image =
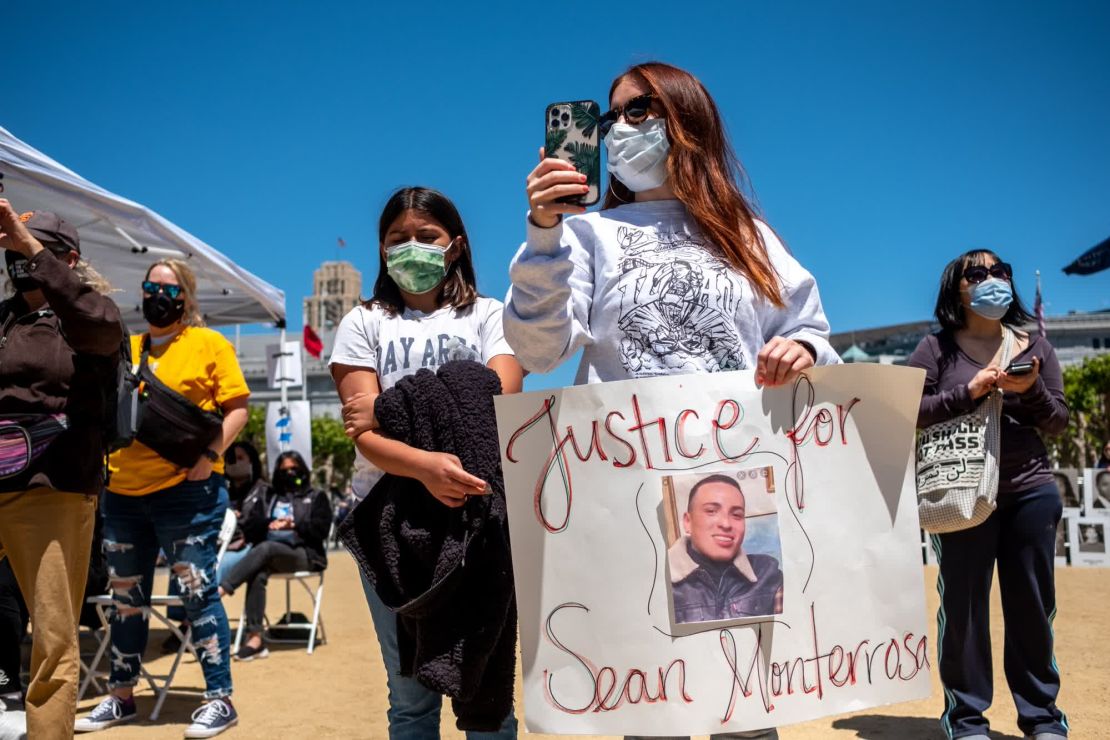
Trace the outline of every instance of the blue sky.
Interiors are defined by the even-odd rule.
[[[542,113],[547,102],[590,97],[604,102],[610,80],[630,63],[658,58],[692,70],[715,95],[764,215],[817,278],[834,332],[928,317],[940,269],[953,255],[973,246],[990,246],[1015,265],[1019,288],[1032,303],[1035,269],[1042,270],[1049,313],[1110,308],[1110,273],[1068,278],[1059,268],[1110,233],[1110,54],[1110,3],[1001,2],[439,3],[289,2],[93,3],[10,0],[5,5],[5,84],[0,125],[101,186],[150,206],[286,291],[291,328],[298,326],[312,271],[322,259],[350,258],[371,283],[376,269],[376,218],[391,189],[410,183],[437,187],[456,200],[471,232],[483,292],[501,298],[507,287],[507,263],[523,236],[524,179],[542,142]],[[568,366],[538,384],[569,384],[574,372]]]

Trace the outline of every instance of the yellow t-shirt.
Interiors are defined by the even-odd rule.
[[[186,327],[165,345],[152,344],[148,364],[157,378],[204,410],[215,411],[230,400],[249,396],[249,390],[239,365],[233,345],[222,335],[208,328]],[[110,476],[109,489],[114,493],[133,496],[143,496],[178,484],[186,479],[188,470],[178,467],[136,440],[129,446],[112,454],[109,459]],[[131,336],[132,359],[137,363],[141,356],[143,335]],[[223,473],[224,465],[222,459],[212,466],[215,473]]]

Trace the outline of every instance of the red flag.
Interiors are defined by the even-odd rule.
[[[323,343],[311,326],[305,324],[303,332],[303,342],[306,352],[316,359],[321,359],[323,348]]]
[[[341,237],[337,237],[337,243],[339,248],[345,248],[346,244],[345,240]]]
[[[1039,277],[1038,278],[1035,299],[1034,311],[1038,327],[1039,333],[1042,338],[1046,338],[1046,330],[1045,323],[1044,308]]]

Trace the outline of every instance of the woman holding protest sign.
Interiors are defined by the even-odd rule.
[[[407,491],[430,516],[446,522],[481,514],[474,501],[500,489],[500,482],[478,477],[464,467],[461,457],[385,436],[376,415],[388,394],[404,394],[409,404],[431,409],[436,400],[419,393],[444,377],[450,366],[466,365],[488,385],[500,386],[502,394],[520,392],[523,373],[503,335],[501,303],[478,294],[469,239],[457,208],[446,196],[432,189],[411,186],[393,193],[379,219],[379,273],[371,299],[346,315],[339,328],[330,364],[343,406],[346,433],[356,441],[358,454],[352,487],[361,502],[344,523],[343,531],[356,528],[363,511],[389,496],[388,488],[415,483],[419,489]],[[487,703],[485,715],[477,720],[460,711],[459,696],[473,693],[475,686],[456,685],[452,691],[429,688],[414,659],[402,666],[405,644],[399,644],[399,593],[389,591],[395,603],[389,605],[364,574],[364,589],[388,674],[390,738],[439,738],[441,694],[454,695],[458,725],[471,740],[516,738],[516,722],[512,709],[512,670],[515,658],[515,616],[504,634],[512,636],[507,658],[507,686],[501,701]],[[475,448],[495,438],[490,394],[486,398],[488,435],[478,429],[463,430]],[[463,604],[457,612],[440,614],[428,606],[426,618],[469,622],[481,604]],[[512,600],[511,565],[506,551],[496,571],[508,575],[504,598]],[[484,386],[474,385],[466,393],[481,393]],[[415,549],[408,549],[409,560],[417,560]],[[439,662],[450,665],[456,656],[448,656]],[[504,539],[507,544],[507,523],[502,522]],[[401,557],[397,567],[409,567]],[[484,662],[486,655],[470,656]],[[406,628],[401,641],[411,636]],[[484,575],[493,580],[492,569]]]
[[[578,384],[677,374],[753,369],[761,386],[786,384],[812,365],[840,362],[828,341],[829,329],[814,278],[796,261],[769,226],[758,219],[740,187],[743,171],[728,142],[715,102],[692,74],[664,63],[634,65],[615,79],[610,89],[610,110],[598,123],[606,144],[610,182],[603,209],[593,214],[559,199],[587,193],[586,178],[565,161],[545,156],[527,177],[527,237],[509,268],[512,284],[505,312],[505,333],[526,370],[546,373],[583,349]],[[735,737],[774,737],[771,730],[731,735]]]
[[[1063,508],[1041,434],[1059,434],[1067,427],[1069,411],[1064,399],[1062,373],[1053,348],[1043,336],[1032,336],[1019,328],[1033,321],[1013,286],[1012,268],[989,250],[971,250],[949,263],[942,274],[935,313],[942,330],[923,339],[907,363],[927,371],[918,424],[921,429],[971,412],[995,390],[1003,392],[998,467],[997,507],[984,522],[968,529],[930,536],[939,564],[938,590],[941,596],[938,645],[940,676],[945,688],[944,729],[950,738],[986,738],[990,729],[983,712],[991,705],[993,692],[989,608],[992,577],[997,564],[1006,633],[1004,667],[1018,713],[1018,724],[1025,735],[1041,740],[1067,737],[1067,718],[1055,704],[1061,681],[1053,653],[1052,621],[1056,611],[1054,577],[1055,533]],[[1003,368],[1001,358],[1008,354],[1014,361]]]
[[[110,571],[114,606],[111,640],[110,695],[75,725],[78,732],[98,731],[137,718],[133,689],[138,682],[149,629],[144,609],[149,607],[153,575],[159,548],[167,554],[172,575],[178,582],[206,684],[205,704],[195,712],[184,737],[211,737],[237,724],[238,718],[231,702],[230,637],[226,613],[219,597],[216,576],[217,539],[229,502],[222,455],[246,424],[249,391],[230,341],[205,326],[196,301],[196,280],[191,268],[179,260],[162,260],[150,267],[142,284],[143,310],[149,331],[132,337],[132,355],[138,364],[143,411],[135,442],[109,458],[110,479],[102,500],[104,519],[104,547]]]

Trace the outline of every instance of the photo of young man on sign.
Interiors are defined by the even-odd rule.
[[[734,472],[669,476],[663,478],[664,522],[674,619],[676,624],[707,622],[782,614],[783,604],[783,579],[773,472],[769,466]]]

